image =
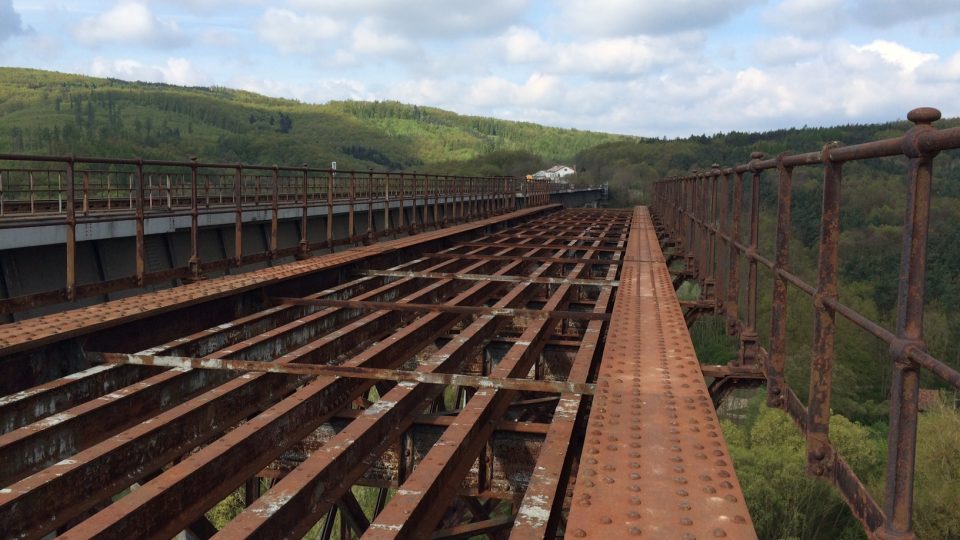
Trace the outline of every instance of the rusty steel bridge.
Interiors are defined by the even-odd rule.
[[[960,146],[960,129],[936,129],[934,109],[915,109],[908,117],[916,126],[899,138],[770,158],[755,153],[747,164],[707,169],[657,183],[652,206],[629,209],[564,208],[551,184],[524,180],[132,160],[0,155],[0,228],[18,230],[55,225],[63,230],[60,286],[0,300],[12,322],[0,325],[0,526],[4,538],[273,538],[302,536],[384,538],[756,538],[715,407],[735,388],[765,386],[768,405],[787,411],[806,438],[808,473],[832,483],[872,538],[910,538],[920,370],[960,388],[960,373],[928,354],[923,341],[924,268],[934,155]],[[908,190],[896,328],[887,329],[840,302],[838,294],[839,192],[845,162],[904,155]],[[829,417],[837,315],[890,344],[891,425],[885,496],[877,502],[830,442]],[[809,284],[790,270],[791,175],[798,166],[822,168],[823,195],[817,283]],[[130,224],[132,275],[107,281],[82,277],[83,226],[107,221]],[[807,404],[784,380],[789,287],[811,295],[816,316]],[[688,328],[701,316],[720,316],[741,345],[737,359],[724,366],[700,364]],[[187,255],[168,270],[150,272],[147,255],[153,221],[185,219]],[[212,261],[203,251],[204,214],[234,218],[235,246],[230,256]],[[760,253],[760,192],[764,180],[777,185],[776,253]],[[757,312],[758,274],[770,271],[774,289],[768,339],[761,339]],[[267,249],[251,255],[243,236],[250,219],[263,221]],[[235,502],[226,522],[215,527],[210,511],[227,498]],[[698,284],[699,299],[680,302],[676,290],[684,281]],[[299,228],[299,238],[283,241],[284,218]],[[335,224],[338,204],[348,217],[346,229]]]

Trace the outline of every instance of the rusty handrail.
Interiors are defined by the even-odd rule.
[[[360,171],[313,167],[204,162],[195,159],[179,161],[126,158],[0,154],[0,162],[16,162],[21,166],[0,167],[0,228],[17,228],[52,225],[65,226],[66,266],[64,288],[0,300],[0,315],[163,282],[202,279],[206,271],[221,270],[291,256],[302,258],[319,249],[333,250],[338,245],[371,244],[380,238],[415,233],[524,208],[549,204],[550,186],[543,180],[527,181],[513,177],[428,174],[413,172]],[[90,222],[135,220],[135,275],[100,283],[78,284],[76,273],[77,226]],[[190,257],[179,267],[149,273],[145,261],[145,224],[153,218],[190,217]],[[221,261],[201,261],[199,249],[199,216],[209,213],[234,213],[234,255]],[[255,210],[270,213],[270,244],[264,253],[243,253],[243,215]],[[300,239],[297,247],[280,249],[277,245],[280,210],[300,210]],[[318,241],[308,238],[307,220],[311,207],[326,211],[326,239]],[[333,237],[334,205],[346,205],[350,227],[346,238]],[[384,205],[384,230],[376,230],[373,214],[374,203]],[[356,212],[367,212],[366,230],[357,232]],[[399,203],[397,224],[391,228],[390,205]],[[54,209],[43,213],[44,204]]]
[[[918,416],[919,370],[924,368],[949,384],[960,389],[960,372],[928,353],[923,338],[924,285],[933,159],[940,151],[960,148],[960,128],[938,130],[931,125],[942,116],[935,108],[917,108],[907,115],[914,126],[902,136],[845,147],[833,142],[818,151],[764,159],[763,154],[753,153],[749,162],[729,167],[713,165],[711,169],[655,182],[653,209],[664,233],[662,237],[687,259],[682,275],[698,280],[703,295],[726,320],[728,332],[739,336],[740,350],[735,366],[761,366],[767,382],[767,405],[784,409],[806,435],[807,471],[834,484],[865,529],[876,538],[915,538],[912,529],[913,480]],[[847,161],[903,155],[908,159],[908,201],[904,223],[896,327],[892,332],[840,302],[837,293],[840,197],[843,167]],[[888,344],[893,367],[885,495],[882,509],[829,440],[829,423],[837,314]],[[790,270],[789,257],[793,168],[817,165],[823,168],[823,191],[817,284],[808,284]],[[803,404],[784,379],[787,323],[787,287],[791,285],[814,299],[814,338],[808,405]],[[759,188],[763,171],[777,172],[777,212],[776,253],[773,260],[758,254]],[[758,264],[770,269],[774,275],[769,352],[760,347],[756,331]],[[740,219],[745,195],[749,197],[749,244],[743,244]],[[741,316],[740,259],[748,264],[745,315]]]

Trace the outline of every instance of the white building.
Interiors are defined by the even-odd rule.
[[[547,179],[556,182],[569,175],[575,174],[575,170],[569,166],[561,165],[556,165],[546,170],[542,170],[535,173],[532,176],[537,179]]]

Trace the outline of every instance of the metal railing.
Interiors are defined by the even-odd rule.
[[[548,204],[550,192],[547,182],[509,177],[484,177],[395,172],[362,171],[301,167],[171,161],[66,156],[0,155],[0,228],[22,228],[62,224],[66,229],[66,281],[62,289],[0,300],[0,314],[105,294],[109,292],[179,279],[201,279],[205,271],[213,271],[292,256],[307,257],[312,250],[333,249],[340,245],[376,242],[381,237],[414,234],[427,227],[438,228],[532,206]],[[76,268],[77,225],[125,220],[135,221],[135,275],[102,283],[78,284]],[[145,223],[152,219],[165,219],[180,216],[191,216],[190,256],[183,266],[148,274],[145,261]],[[220,261],[200,261],[199,242],[200,215],[234,213],[234,256]],[[270,244],[266,252],[248,254],[243,251],[243,216],[252,212],[270,213]],[[299,245],[292,248],[278,247],[280,211],[299,210]],[[326,208],[326,237],[318,241],[307,237],[310,208]],[[344,238],[334,238],[334,207],[346,207],[349,235]],[[366,234],[357,234],[356,213],[366,214]],[[384,213],[380,230],[375,229],[375,206]]]
[[[728,333],[739,336],[740,352],[734,366],[756,366],[766,378],[768,406],[783,408],[805,433],[807,472],[826,479],[835,486],[867,531],[880,538],[913,538],[912,515],[920,369],[927,370],[955,388],[960,388],[960,372],[927,353],[923,335],[924,283],[934,157],[941,151],[960,148],[960,128],[938,130],[931,125],[940,118],[939,110],[919,107],[907,115],[915,125],[902,136],[853,146],[829,143],[820,151],[765,159],[761,153],[752,154],[749,163],[723,168],[718,166],[686,176],[663,179],[655,184],[654,211],[668,239],[686,256],[686,273],[700,282],[703,298],[726,318]],[[891,331],[839,301],[838,287],[841,186],[844,163],[888,156],[907,157],[907,209],[904,224],[895,330]],[[893,366],[885,492],[882,509],[832,444],[829,435],[836,314],[886,343]],[[790,269],[792,180],[794,168],[820,165],[823,170],[817,284],[809,284]],[[790,285],[812,297],[815,314],[808,405],[804,405],[784,379],[787,344],[787,290]],[[763,172],[776,171],[777,196],[775,255],[770,259],[759,252],[760,195]],[[773,283],[769,352],[761,348],[757,332],[758,266],[772,271]],[[746,201],[749,243],[742,242],[741,219]],[[741,260],[746,261],[746,291],[741,290]]]

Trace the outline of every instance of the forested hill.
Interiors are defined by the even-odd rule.
[[[462,115],[434,108],[407,105],[395,102],[334,102],[318,105],[265,97],[253,93],[219,87],[181,87],[162,84],[131,82],[19,68],[0,68],[0,152],[124,156],[164,159],[184,159],[194,154],[206,160],[321,165],[336,160],[341,168],[408,169],[441,162],[466,161],[495,151],[532,153],[550,163],[570,161],[577,152],[601,143],[628,139],[623,136],[548,127],[533,124]]]

